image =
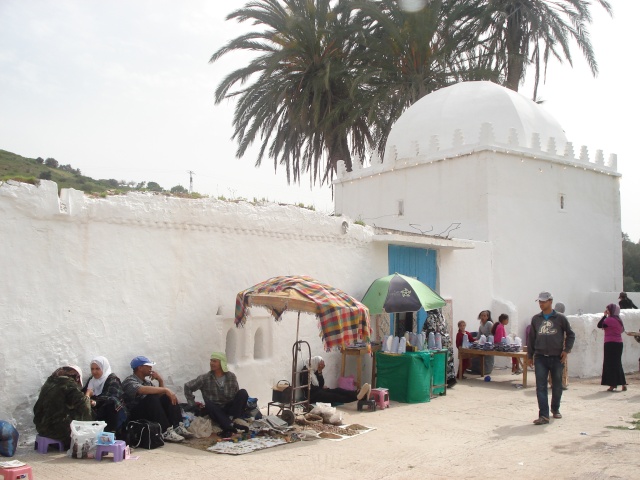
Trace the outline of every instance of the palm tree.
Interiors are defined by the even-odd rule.
[[[211,58],[211,63],[228,53],[240,50],[257,52],[258,56],[246,66],[234,71],[221,81],[215,93],[216,104],[227,98],[238,99],[233,120],[235,138],[238,142],[237,156],[241,157],[255,140],[262,142],[255,165],[260,165],[265,155],[273,159],[276,171],[279,164],[285,167],[288,181],[300,181],[301,173],[310,172],[311,184],[318,180],[320,184],[332,178],[338,160],[343,160],[350,171],[353,155],[364,156],[367,146],[372,140],[367,120],[361,109],[361,90],[355,83],[356,71],[351,64],[351,52],[354,48],[352,31],[354,27],[349,2],[345,0],[256,0],[231,13],[227,18],[243,22],[249,21],[264,28],[237,37],[218,50]]]
[[[374,123],[377,150],[382,155],[392,125],[407,108],[424,96],[434,91],[463,80],[499,80],[499,72],[492,57],[481,47],[476,19],[482,12],[474,2],[455,0],[432,0],[421,10],[414,12],[403,10],[397,0],[356,1],[357,21],[363,28],[357,32],[359,48],[353,54],[361,53],[362,57],[358,63],[361,74],[359,81],[365,83],[371,96],[370,102],[376,106],[376,112],[368,116]]]
[[[587,26],[592,23],[590,8],[592,3],[598,3],[611,15],[612,9],[608,0],[472,0],[484,13],[478,17],[478,27],[484,36],[483,43],[488,53],[494,56],[505,77],[505,87],[517,91],[524,78],[527,66],[531,62],[535,69],[534,96],[535,101],[542,67],[546,71],[548,60],[552,56],[561,62],[565,59],[573,66],[570,50],[570,40],[575,41],[588,63],[594,76],[599,73]]]

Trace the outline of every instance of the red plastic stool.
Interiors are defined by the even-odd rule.
[[[0,468],[0,475],[2,475],[4,480],[15,480],[26,479],[27,477],[31,480],[33,480],[32,468],[27,465],[22,466],[10,468]]]
[[[96,452],[95,457],[97,461],[101,461],[103,456],[104,455],[109,453],[113,454],[113,461],[118,462],[123,461],[125,457],[125,451],[126,443],[120,440],[116,440],[114,444],[108,445],[98,445]]]
[[[64,452],[64,446],[62,441],[56,440],[45,436],[37,435],[34,445],[34,450],[38,450],[38,453],[45,454],[48,452],[49,446],[53,445],[57,445],[60,452]]]
[[[375,388],[370,391],[370,398],[375,399],[378,408],[382,409],[390,407],[390,402],[389,398],[388,389],[384,388]]]

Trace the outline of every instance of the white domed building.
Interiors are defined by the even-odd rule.
[[[600,303],[622,288],[622,267],[619,180],[614,154],[605,162],[602,150],[591,156],[585,146],[576,152],[558,122],[540,106],[517,93],[490,82],[464,82],[436,91],[411,106],[397,121],[388,138],[384,159],[375,158],[370,166],[340,172],[335,184],[335,212],[380,228],[376,238],[388,252],[388,271],[414,275],[437,289],[443,297],[451,299],[454,320],[465,319],[471,331],[477,328],[476,316],[482,309],[490,309],[495,317],[508,312],[512,321],[510,330],[522,334],[532,315],[539,311],[535,300],[540,291],[547,290],[567,306],[567,314],[602,310]]]

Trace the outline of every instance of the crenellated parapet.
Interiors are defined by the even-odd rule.
[[[411,168],[419,165],[450,160],[484,151],[513,155],[523,159],[545,160],[566,166],[572,166],[605,174],[619,176],[617,169],[617,155],[612,153],[606,159],[602,150],[595,150],[595,154],[591,155],[587,146],[581,146],[576,155],[576,150],[572,142],[552,137],[544,138],[537,132],[533,132],[528,139],[519,138],[517,128],[511,128],[497,136],[493,124],[486,122],[481,124],[475,138],[465,138],[462,129],[455,129],[450,138],[441,138],[438,134],[426,136],[423,140],[412,140],[410,144],[410,155],[400,156],[398,152],[407,150],[398,145],[388,144],[383,159],[377,154],[373,155],[369,165],[360,165],[351,172],[346,172],[343,162],[339,162],[337,182],[365,177],[404,168]]]

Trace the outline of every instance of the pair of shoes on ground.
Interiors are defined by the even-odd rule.
[[[610,392],[612,392],[617,390],[617,386],[611,386],[605,391]],[[627,391],[627,385],[622,385],[622,392]]]
[[[170,427],[163,433],[162,437],[165,442],[169,442],[178,443],[184,441],[185,437],[177,433],[174,427]]]
[[[536,425],[542,425],[549,424],[549,418],[540,416],[540,417],[533,421],[533,424]]]
[[[364,398],[369,399],[369,394],[371,390],[371,388],[370,384],[366,383],[364,384],[363,384],[359,391],[357,393],[357,400],[361,400]]]

